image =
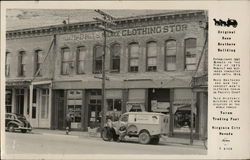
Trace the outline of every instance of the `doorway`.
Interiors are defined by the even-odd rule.
[[[16,89],[16,113],[23,115],[24,115],[24,89]]]

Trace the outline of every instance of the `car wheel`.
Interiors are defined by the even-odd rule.
[[[140,133],[139,136],[139,142],[142,144],[148,144],[149,143],[151,138],[150,137],[149,133],[146,131],[144,131]]]
[[[158,144],[160,139],[159,137],[155,137],[151,139],[150,142],[152,144]]]
[[[14,124],[10,124],[9,126],[8,124],[8,131],[10,132],[14,132],[15,130],[15,125]]]
[[[28,131],[24,129],[21,130],[22,133],[26,133]]]

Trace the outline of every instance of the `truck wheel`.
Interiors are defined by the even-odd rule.
[[[111,134],[113,133],[108,133],[112,131],[109,131],[109,129],[105,127],[102,131],[101,134],[102,139],[105,141],[110,141],[112,139],[112,135]]]
[[[140,133],[139,136],[139,142],[142,144],[148,144],[149,143],[151,138],[150,137],[149,133],[146,131],[144,131]]]
[[[10,132],[14,132],[15,130],[15,125],[13,124],[9,124],[8,127],[8,131]]]
[[[21,130],[22,133],[26,133],[28,131],[24,129]]]
[[[151,138],[150,143],[153,144],[158,144],[160,139],[159,137],[153,137],[155,138]]]

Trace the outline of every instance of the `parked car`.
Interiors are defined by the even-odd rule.
[[[123,114],[122,114],[119,120],[112,123],[112,127],[110,130],[108,127],[104,127],[102,131],[102,137],[105,141],[113,139],[115,141],[117,141],[119,136],[119,130],[122,126],[126,125],[126,136],[133,137],[138,137],[139,142],[142,144],[147,144],[149,143],[154,144],[158,144],[161,136],[163,135],[167,135],[169,130],[169,115],[161,114],[163,113],[145,112],[128,112]],[[108,131],[110,131],[109,133],[108,135]]]
[[[5,126],[6,130],[12,132],[17,131],[21,131],[22,133],[26,133],[28,131],[30,132],[32,130],[32,126],[30,124],[23,115],[19,114],[10,113],[6,113],[5,116]]]

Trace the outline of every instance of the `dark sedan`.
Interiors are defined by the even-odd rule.
[[[6,130],[12,132],[17,131],[21,131],[22,133],[26,133],[28,130],[29,132],[33,129],[32,128],[30,124],[23,115],[19,114],[10,113],[6,113],[5,116],[5,126]]]

